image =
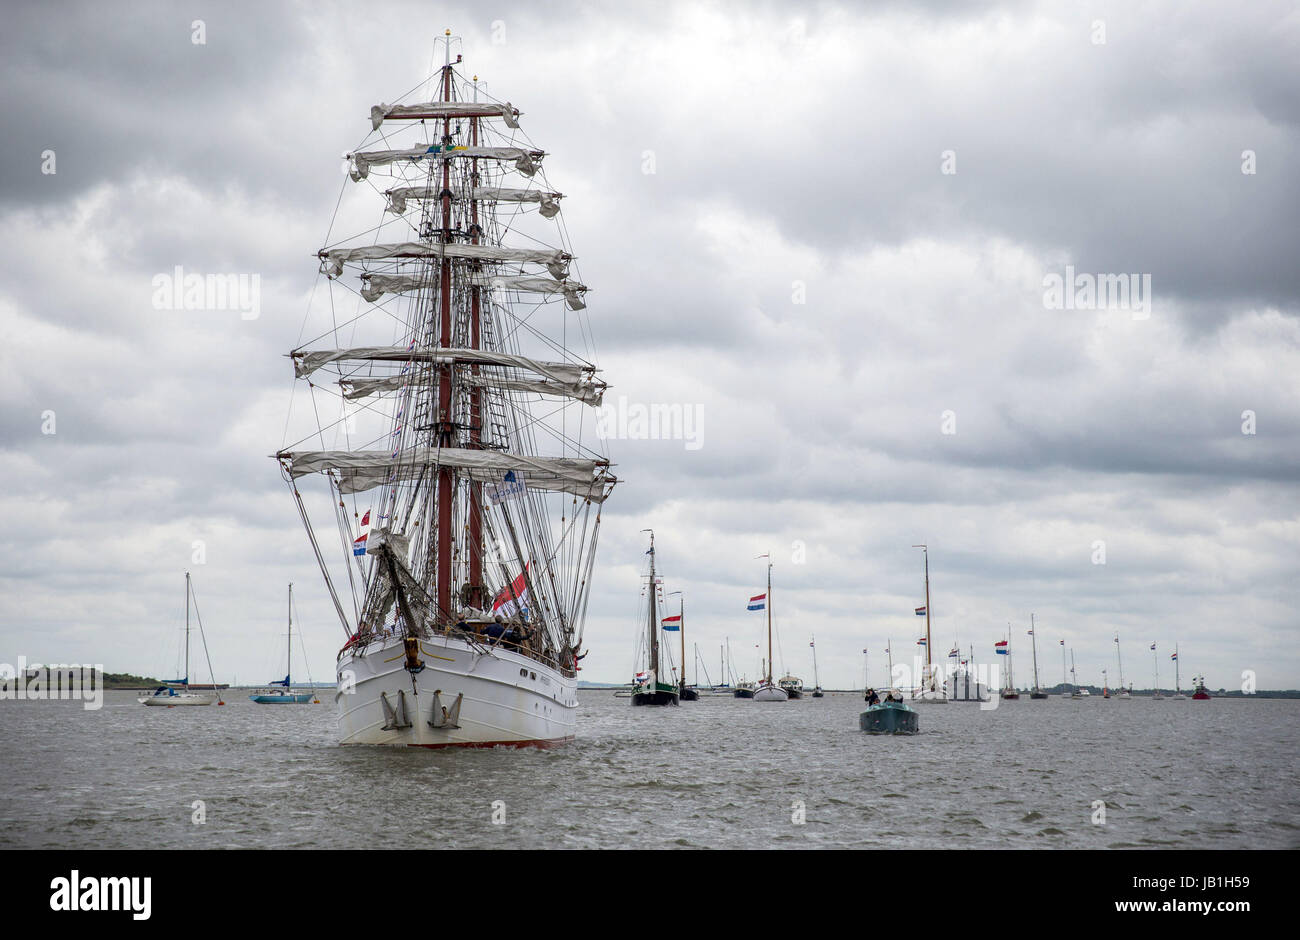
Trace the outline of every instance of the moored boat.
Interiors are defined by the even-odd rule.
[[[918,645],[924,646],[926,651],[926,661],[922,671],[921,682],[912,690],[910,699],[913,704],[942,704],[948,701],[944,685],[939,682],[932,660],[931,609],[929,581],[928,576],[928,547],[925,543],[911,546],[922,548],[925,560],[925,607],[915,609],[915,614],[926,616],[926,636],[918,641]]]
[[[138,703],[153,707],[204,706],[215,704],[225,705],[216,689],[215,677],[211,677],[213,682],[204,687],[215,691],[208,693],[196,691],[197,686],[192,686],[189,680],[190,656],[190,611],[193,592],[190,573],[186,571],[186,603],[184,657],[185,670],[183,678],[165,682],[150,695],[137,698]],[[199,624],[206,658],[207,657],[206,638],[202,634],[201,618]],[[194,605],[197,615],[197,604],[195,599]],[[211,666],[209,659],[209,673]]]
[[[747,606],[747,610],[767,610],[768,657],[763,661],[763,678],[756,684],[751,697],[755,702],[783,702],[789,699],[788,692],[774,681],[772,675],[772,664],[771,573],[772,565],[769,552],[755,557],[768,559],[767,572],[767,592],[762,595],[752,596]]]
[[[662,663],[663,655],[660,642],[660,633],[664,626],[658,618],[658,604],[659,580],[656,575],[654,534],[652,530],[644,530],[650,532],[649,569],[644,595],[646,599],[645,669],[637,672],[634,678],[634,687],[631,705],[636,706],[662,706],[679,704],[679,688],[677,683],[665,679]],[[638,648],[638,659],[642,654],[642,650]]]
[[[288,588],[288,631],[286,675],[283,680],[274,680],[267,684],[272,688],[257,691],[249,695],[250,700],[257,704],[305,704],[318,701],[315,697],[315,689],[306,692],[294,691],[291,678],[293,606],[292,582]]]

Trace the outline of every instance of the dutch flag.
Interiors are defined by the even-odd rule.
[[[681,619],[681,615],[676,615],[661,619],[661,626],[664,631],[674,632],[680,630]]]
[[[1005,641],[999,641],[995,643],[995,650],[997,654],[1004,655],[1009,655],[1008,641],[1004,640]]]
[[[766,593],[754,596],[749,599],[747,609],[751,611],[765,609],[766,605]]]
[[[361,556],[366,554],[366,550],[368,533],[364,533],[353,541],[353,552],[354,556]]]
[[[924,606],[915,609],[915,615],[920,616],[925,616],[927,612],[927,608]]]

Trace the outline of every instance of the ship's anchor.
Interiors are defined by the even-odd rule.
[[[425,669],[425,665],[423,661],[419,659],[419,640],[415,637],[406,637],[404,640],[404,648],[406,661],[404,667],[413,676]]]
[[[412,727],[412,723],[407,716],[406,699],[404,690],[398,690],[398,702],[396,708],[388,701],[386,692],[381,692],[381,704],[385,718],[385,722],[381,730],[398,730]]]
[[[433,694],[432,717],[428,723],[430,727],[440,729],[456,729],[460,728],[458,721],[463,698],[463,693],[458,694],[450,710],[443,706],[440,697],[440,690],[435,690]]]

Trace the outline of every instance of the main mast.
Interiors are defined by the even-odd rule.
[[[1118,634],[1115,635],[1115,640],[1117,651],[1117,657],[1120,685],[1121,692],[1125,689],[1122,668],[1122,656],[1120,650],[1120,644]]]
[[[288,588],[288,632],[285,688],[287,693],[291,686],[292,633],[292,583],[290,582]]]
[[[769,560],[767,578],[767,596],[768,646],[767,669],[766,679],[769,685],[772,683],[772,673],[773,669],[772,654],[772,598],[771,575],[772,564],[769,552],[768,556]]]
[[[436,616],[446,617],[451,613],[452,566],[452,516],[455,475],[451,467],[444,464],[438,467],[437,488],[436,558]],[[437,442],[438,447],[452,445],[454,427],[451,405],[453,363],[447,360],[438,369]],[[451,217],[450,162],[445,153],[452,140],[449,114],[442,119],[441,199],[442,225],[438,235],[439,242],[445,246],[451,243]],[[439,267],[439,346],[446,349],[452,346],[451,325],[451,258],[445,249]],[[445,62],[442,72],[441,102],[452,102],[452,67],[450,57],[451,34],[449,28],[445,33]]]
[[[652,530],[644,530],[650,532],[651,543],[649,553],[650,557],[649,596],[649,617],[648,624],[649,636],[650,672],[651,692],[655,691],[655,684],[659,683],[658,638],[658,632],[656,598],[656,582],[654,536]]]
[[[190,599],[191,593],[190,574],[187,570],[186,575],[186,622],[185,645],[185,660],[184,685],[187,691],[189,687],[189,679],[188,675],[189,669],[190,624],[189,614],[190,610]]]

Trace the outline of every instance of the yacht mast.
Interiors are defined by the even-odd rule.
[[[1034,616],[1031,612],[1031,628],[1030,632],[1032,643],[1032,647],[1034,670],[1034,692],[1041,691],[1037,666],[1036,653],[1036,636],[1034,620]]]
[[[186,575],[186,621],[185,644],[185,659],[184,684],[187,691],[189,687],[189,679],[188,675],[189,669],[190,624],[189,611],[190,613],[190,601],[191,589],[190,574],[187,570]]]
[[[926,603],[925,607],[926,621],[926,669],[925,678],[929,680],[932,688],[933,684],[931,623],[930,600],[928,573],[928,547],[925,543],[911,546],[922,548],[925,558],[925,589]]]

